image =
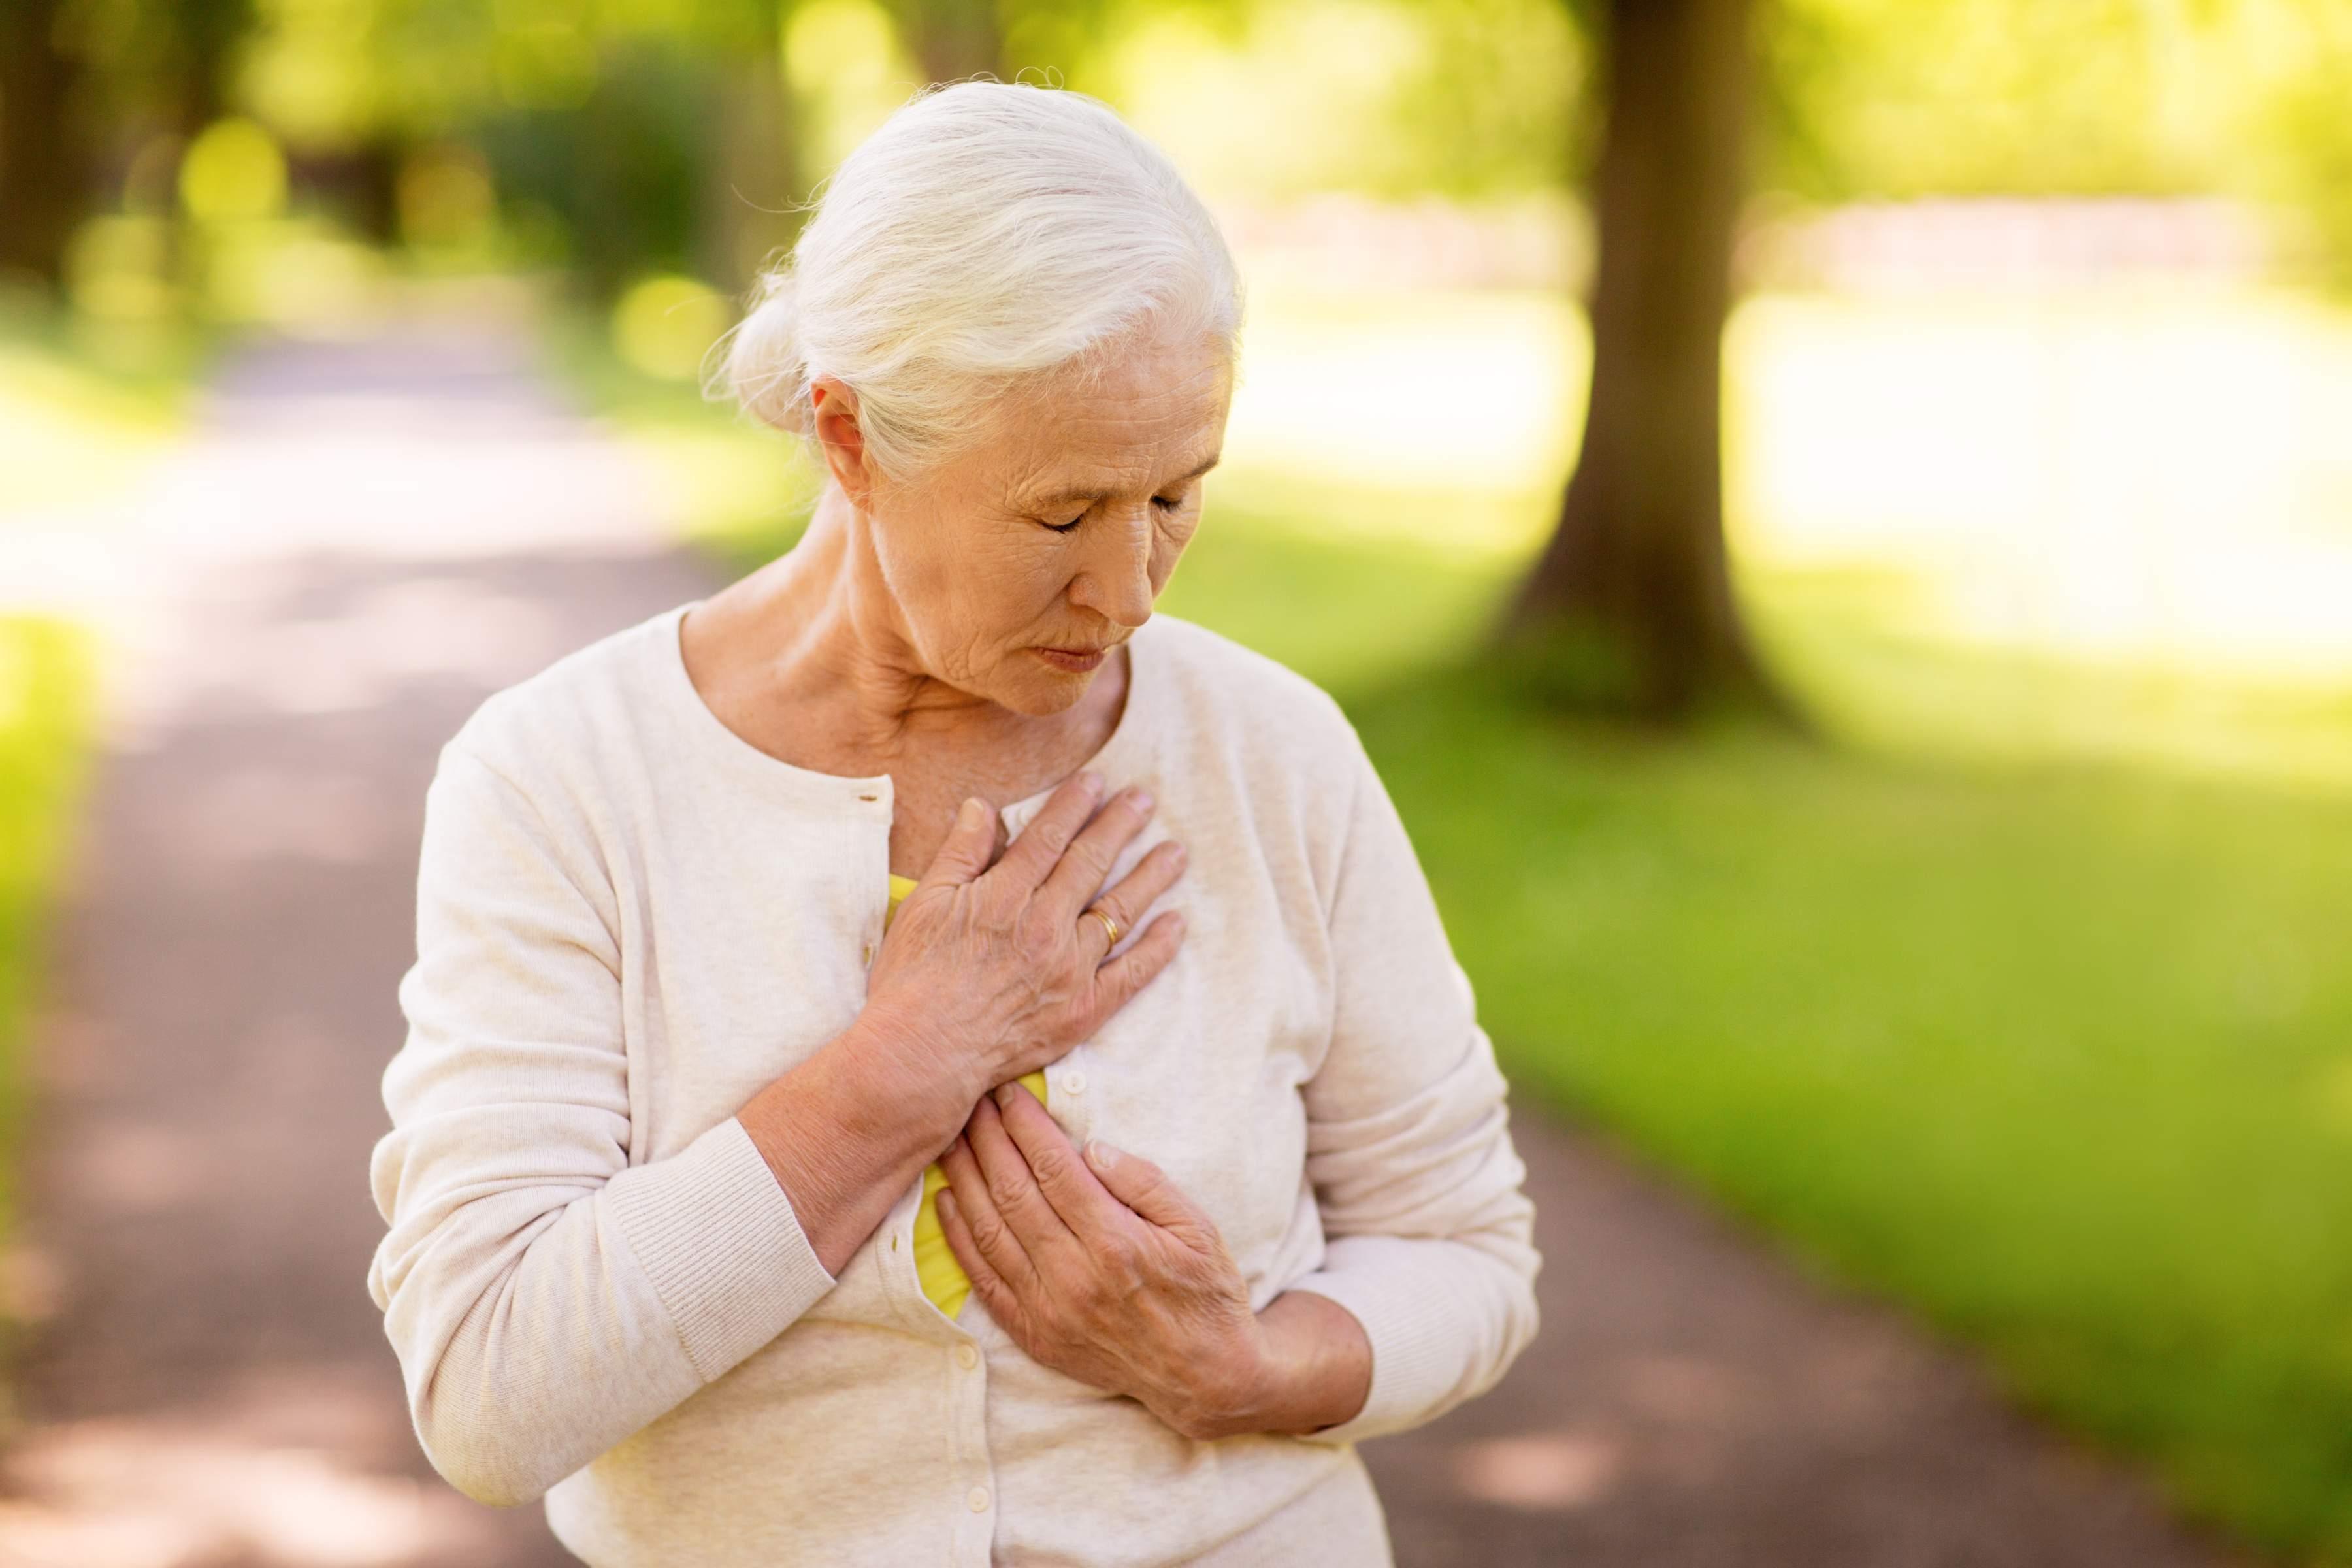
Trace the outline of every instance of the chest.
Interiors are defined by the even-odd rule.
[[[888,835],[887,868],[893,874],[919,879],[926,874],[951,830],[958,809],[966,796],[977,794],[983,799],[996,798],[984,789],[961,784],[950,780],[898,777],[896,794],[897,807]]]
[[[759,749],[822,773],[857,778],[887,773],[895,807],[889,815],[887,865],[890,873],[919,880],[946,840],[963,799],[973,795],[989,802],[1024,801],[1068,776],[1099,751],[1117,721],[1125,684],[1101,681],[1063,724],[1003,739],[976,742],[940,738],[924,745],[919,760],[882,766],[854,752],[825,749],[803,732],[811,728],[786,711],[736,714],[729,721],[754,737]]]
[[[1188,931],[1174,959],[1094,1035],[1049,1067],[1047,1109],[1075,1143],[1095,1135],[1158,1163],[1215,1219],[1238,1261],[1274,1254],[1295,1218],[1306,1147],[1301,1085],[1318,1068],[1332,1026],[1332,992],[1322,917],[1305,846],[1260,830],[1242,802],[1152,779],[1161,808],[1121,854],[1106,880],[1116,881],[1165,837],[1181,837],[1191,855],[1186,875],[1144,915],[1181,908]],[[745,820],[721,812],[675,812],[646,828],[666,841],[635,870],[638,885],[620,889],[625,932],[623,995],[629,1061],[633,1161],[661,1157],[688,1142],[847,1027],[865,1004],[866,950],[882,937],[897,834],[892,818],[908,805],[886,798],[822,821],[798,814]],[[888,1225],[913,1218],[913,1189],[902,1209],[850,1264],[832,1310],[859,1316],[871,1285],[853,1282],[888,1264]],[[1008,841],[1043,805],[1034,799],[1005,814]]]

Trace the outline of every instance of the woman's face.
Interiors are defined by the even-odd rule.
[[[1028,715],[1059,712],[1079,700],[1111,656],[1107,650],[1088,668],[1071,669],[1039,655],[1041,649],[1109,650],[1145,623],[1199,521],[1203,475],[1219,458],[1232,395],[1230,372],[1216,344],[1143,342],[1115,357],[1091,387],[1055,377],[1027,396],[1007,398],[988,438],[908,486],[895,486],[858,466],[871,538],[886,587],[919,663],[934,679]],[[827,451],[846,489],[841,450]]]

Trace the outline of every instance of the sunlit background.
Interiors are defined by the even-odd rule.
[[[829,169],[924,81],[1014,73],[1103,96],[1175,157],[1220,215],[1249,286],[1243,376],[1203,530],[1162,603],[1302,669],[1347,703],[1410,825],[1526,1119],[1556,1121],[1692,1195],[1813,1289],[1858,1291],[1979,1365],[2008,1406],[2121,1467],[2210,1539],[2282,1562],[2352,1562],[2352,0],[1757,0],[1751,126],[1722,353],[1723,529],[1748,632],[1807,729],[1738,712],[1662,727],[1565,710],[1487,669],[1486,631],[1556,526],[1587,414],[1598,228],[1583,193],[1605,125],[1609,7],[1593,0],[11,0],[0,12],[0,1096],[8,1116],[0,1298],[21,1380],[0,1558],[44,1563],[500,1562],[402,1443],[396,1379],[366,1319],[364,1158],[399,967],[418,789],[434,749],[483,690],[789,548],[814,491],[808,464],[702,389],[712,345]],[[216,1137],[87,1064],[229,973],[278,974],[280,934],[332,928],[371,879],[349,1016],[242,993],[221,1046],[268,1098],[264,1143],[331,1099],[339,1142],[272,1165],[326,1184],[317,1223],[285,1209],[267,1272],[322,1248],[319,1346],[287,1354],[317,1418],[286,1425],[266,1379],[227,1416],[141,1395],[136,1360],[79,1359],[76,1335],[140,1341],[145,1321],[101,1284],[163,1230],[202,1236]],[[1565,1427],[1480,1431],[1448,1451],[1460,1489],[1564,1550],[1649,1473],[1641,1435],[1573,1405]],[[249,914],[203,959],[138,968],[173,940],[167,908]],[[329,1081],[246,1055],[255,1018],[345,1063]],[[197,733],[289,738],[287,756],[189,752]],[[236,1303],[243,1250],[175,1265]],[[1729,1459],[1684,1474],[1685,1517],[1732,1486]],[[284,867],[308,868],[308,905],[250,891]],[[1579,1258],[1552,1256],[1547,1301],[1577,1302]],[[580,563],[644,560],[634,599]],[[276,1366],[186,1329],[185,1355]],[[391,1436],[340,1436],[391,1392]],[[1696,1403],[1701,1447],[1738,1424]],[[1687,1562],[1663,1522],[1643,1562]]]

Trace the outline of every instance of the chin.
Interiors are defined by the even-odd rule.
[[[1101,669],[1074,673],[1058,670],[1041,661],[1028,661],[1036,664],[1036,672],[1028,679],[1013,684],[1012,689],[995,699],[1003,706],[1030,717],[1047,717],[1066,711],[1084,699]]]

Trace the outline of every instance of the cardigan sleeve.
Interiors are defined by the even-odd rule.
[[[615,900],[592,853],[558,835],[518,786],[460,742],[446,747],[427,796],[418,887],[416,960],[398,988],[408,1035],[382,1079],[394,1129],[376,1144],[370,1166],[373,1197],[388,1226],[367,1279],[400,1363],[417,1437],[435,1468],[463,1493],[489,1505],[524,1504],[674,1407],[781,1332],[833,1287],[782,1190],[740,1121],[730,1116],[663,1159],[633,1163]]]
[[[1402,1431],[1428,1422],[1492,1387],[1538,1331],[1533,1205],[1522,1190],[1526,1171],[1507,1131],[1507,1089],[1487,1035],[1476,1021],[1471,982],[1452,953],[1433,895],[1391,797],[1349,725],[1355,787],[1328,919],[1335,991],[1334,1029],[1326,1058],[1303,1089],[1307,1112],[1307,1168],[1328,1238],[1321,1267],[1291,1285],[1334,1299],[1360,1321],[1374,1352],[1369,1398],[1355,1417],[1307,1436],[1335,1445]]]

